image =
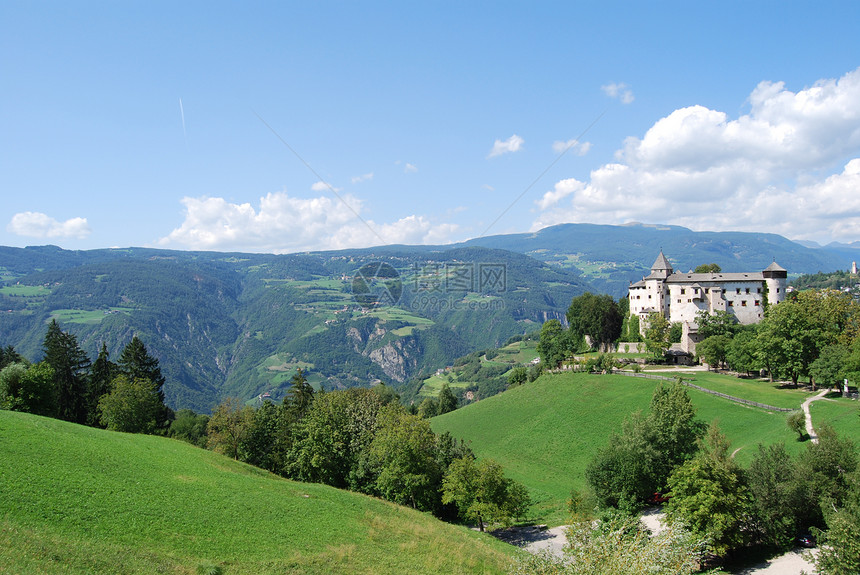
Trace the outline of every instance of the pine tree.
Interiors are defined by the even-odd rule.
[[[118,366],[109,359],[109,353],[104,342],[98,356],[92,365],[90,375],[90,384],[87,397],[88,413],[88,425],[95,426],[101,426],[100,416],[98,412],[98,404],[102,396],[111,392],[111,383],[118,372]]]
[[[78,344],[76,337],[72,334],[63,332],[56,320],[52,320],[45,337],[43,345],[44,359],[54,370],[55,385],[58,392],[58,418],[75,423],[86,424],[89,418],[87,401],[88,391],[88,379],[90,360]]]
[[[122,351],[117,364],[120,373],[132,380],[141,378],[151,380],[157,388],[159,399],[164,403],[164,396],[163,387],[165,379],[161,372],[158,360],[150,355],[143,342],[135,335]]]
[[[155,387],[158,400],[162,407],[157,419],[157,428],[162,429],[166,428],[174,416],[174,412],[163,403],[165,398],[163,389],[165,379],[161,372],[158,360],[150,355],[143,342],[135,335],[122,351],[116,366],[120,375],[124,375],[131,381],[142,379],[152,382]]]

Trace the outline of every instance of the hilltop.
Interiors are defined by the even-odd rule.
[[[108,432],[21,413],[0,411],[0,475],[4,489],[0,504],[0,565],[11,572],[114,574],[151,572],[249,574],[282,573],[502,573],[513,557],[514,549],[489,537],[377,499],[320,485],[293,482],[184,443],[159,437]]]

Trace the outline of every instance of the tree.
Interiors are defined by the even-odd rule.
[[[156,385],[152,382],[144,378],[130,379],[124,375],[119,375],[113,380],[111,392],[102,396],[98,404],[101,423],[109,430],[133,433],[152,433],[158,428],[158,418],[163,406],[159,397]]]
[[[279,437],[281,410],[270,401],[266,401],[260,407],[253,409],[250,415],[246,415],[246,427],[244,435],[240,440],[239,449],[239,460],[255,466],[276,473],[281,471],[280,466],[281,461],[277,450]]]
[[[161,372],[158,360],[149,354],[142,341],[135,335],[132,339],[123,349],[117,364],[120,373],[131,379],[140,378],[147,379],[156,385],[160,401],[164,402],[163,387],[165,383],[165,379]]]
[[[0,370],[13,363],[25,363],[25,359],[19,354],[15,350],[13,346],[9,345],[4,348],[0,346]]]
[[[111,383],[118,373],[118,366],[109,359],[109,353],[105,344],[103,341],[101,349],[96,359],[93,363],[90,370],[90,378],[86,401],[88,414],[87,424],[91,426],[99,426],[100,420],[98,409],[98,404],[102,396],[111,391]]]
[[[670,522],[683,524],[688,527],[696,538],[709,540],[709,549],[720,557],[744,545],[751,532],[749,526],[752,501],[741,470],[728,454],[729,443],[713,424],[708,431],[707,440],[701,443],[701,448],[697,455],[676,469],[668,479],[672,497],[664,508]]]
[[[817,359],[813,361],[810,367],[810,374],[816,383],[828,387],[840,387],[844,379],[848,377],[848,362],[851,351],[848,346],[840,343],[836,343],[826,346],[821,352]]]
[[[567,358],[571,350],[570,336],[569,332],[564,331],[559,320],[552,319],[545,322],[540,331],[540,339],[536,347],[542,363],[550,369],[556,369],[562,361]]]
[[[696,321],[699,335],[703,338],[718,335],[732,337],[736,330],[738,325],[737,318],[732,314],[726,311],[718,310],[712,313],[702,310],[696,314]]]
[[[720,266],[714,262],[709,264],[703,264],[698,266],[694,269],[694,273],[719,273],[722,271]]]
[[[434,417],[438,414],[438,402],[435,398],[427,397],[422,400],[417,409],[417,415],[422,418],[427,419]]]
[[[756,358],[756,350],[755,333],[754,329],[743,329],[736,334],[732,339],[726,351],[726,360],[732,369],[739,372],[744,372],[748,374],[758,369],[759,364]]]
[[[480,531],[484,531],[485,524],[490,525],[499,522],[508,523],[514,511],[521,509],[524,503],[521,498],[523,490],[517,486],[511,493],[512,480],[506,478],[500,465],[491,459],[484,459],[478,462],[469,456],[452,462],[442,481],[442,503],[455,503],[463,519],[477,522]]]
[[[57,393],[57,414],[60,419],[76,423],[86,424],[88,417],[87,408],[89,359],[79,346],[74,335],[62,331],[55,319],[50,322],[43,344],[44,360],[53,369],[55,386]]]
[[[784,444],[778,443],[765,447],[759,444],[757,452],[746,473],[747,480],[753,503],[753,514],[755,518],[756,530],[764,543],[777,548],[788,548],[792,546],[794,537],[800,532],[805,498],[801,484],[798,480],[798,471],[796,463],[786,450]]]
[[[31,365],[20,363],[13,363],[6,366],[0,372],[0,409],[5,409],[52,417],[56,417],[57,403],[57,394],[55,386],[53,369],[44,362]]]
[[[822,575],[852,575],[860,573],[860,477],[855,473],[850,479],[849,491],[846,498],[840,507],[832,506],[825,506],[825,516],[827,524],[827,530],[817,530],[819,546],[819,553],[815,558],[816,572]]]
[[[806,451],[800,454],[799,462],[800,472],[807,480],[815,495],[810,498],[822,503],[821,507],[841,507],[850,490],[852,474],[857,470],[860,463],[857,446],[851,439],[840,437],[830,425],[824,424],[818,428],[818,443],[808,443]],[[812,518],[812,523],[820,522],[820,508],[816,517]]]
[[[608,445],[598,451],[586,467],[585,476],[600,506],[622,508],[631,510],[660,488],[657,469],[661,455],[653,444],[648,421],[637,411],[624,420],[621,432],[611,436]]]
[[[199,447],[206,447],[207,437],[206,433],[209,417],[205,415],[196,413],[189,409],[179,409],[175,415],[175,419],[171,422],[167,436],[190,443]]]
[[[806,419],[803,411],[798,410],[793,412],[787,417],[786,422],[789,428],[794,432],[798,434],[798,441],[802,441],[804,439],[806,430]]]
[[[375,487],[382,496],[391,501],[425,511],[433,511],[438,508],[442,471],[436,459],[436,438],[427,420],[408,414],[398,404],[388,404],[380,413],[378,419],[379,427],[369,447],[368,458],[371,465],[376,468]]]
[[[646,349],[658,360],[662,359],[670,345],[670,332],[671,326],[663,314],[658,312],[654,312],[648,315],[647,324],[644,335],[644,340],[646,345]]]
[[[798,293],[794,297],[768,309],[758,329],[759,357],[771,369],[780,368],[781,375],[787,375],[796,386],[799,378],[810,375],[810,367],[825,347],[846,339],[857,329],[860,307],[848,294],[833,290],[807,290]],[[813,390],[816,384],[812,379]]]
[[[248,433],[254,417],[253,408],[244,405],[238,398],[226,398],[214,410],[207,425],[208,447],[233,459],[239,459],[241,446]]]
[[[377,416],[383,405],[378,395],[366,388],[352,388],[318,395],[296,429],[296,436],[291,456],[292,474],[297,480],[323,483],[341,488],[349,488],[356,491],[368,491],[367,486],[376,479],[366,474],[372,470],[359,468],[359,464],[378,427]]]
[[[524,366],[517,366],[513,368],[508,376],[508,387],[510,388],[518,386],[524,384],[528,381],[528,369]]]
[[[653,392],[649,415],[645,418],[638,412],[632,414],[623,422],[621,434],[612,434],[608,445],[597,453],[586,468],[586,477],[600,504],[604,506],[633,509],[656,491],[664,491],[668,477],[676,467],[693,456],[697,448],[697,442],[704,432],[704,424],[695,418],[695,410],[683,385],[677,381],[667,386],[660,385]]]
[[[437,401],[437,415],[441,415],[457,409],[458,402],[457,398],[450,389],[447,383],[443,383]]]
[[[620,337],[623,319],[618,305],[610,295],[597,295],[587,292],[572,299],[567,314],[567,318],[574,341],[580,341],[586,337],[590,340],[591,345],[602,351],[606,351],[608,346]]]
[[[729,348],[731,344],[731,339],[725,335],[711,335],[696,345],[696,353],[700,360],[708,364],[709,368],[713,367],[715,371],[726,363]]]
[[[285,407],[293,413],[296,420],[301,420],[312,404],[314,397],[314,389],[308,382],[304,372],[300,367],[292,377],[290,383],[290,387],[283,401]]]

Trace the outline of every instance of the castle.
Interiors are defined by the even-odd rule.
[[[733,315],[741,325],[756,323],[762,319],[765,307],[783,301],[786,293],[787,271],[774,262],[761,272],[739,273],[685,273],[675,272],[662,250],[651,268],[651,273],[640,281],[630,285],[628,293],[630,314],[640,316],[640,326],[644,329],[649,313],[662,313],[670,323],[681,323],[683,327],[681,349],[688,353],[693,353],[698,342],[696,320],[697,313],[704,311],[711,314],[717,311],[723,311]]]

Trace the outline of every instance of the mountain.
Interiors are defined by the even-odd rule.
[[[250,399],[265,393],[279,400],[298,367],[307,371],[312,384],[329,389],[365,385],[377,380],[396,385],[431,372],[474,350],[499,346],[513,335],[532,331],[549,318],[562,318],[572,298],[590,288],[575,270],[565,270],[516,253],[479,247],[444,248],[397,246],[370,249],[286,255],[188,252],[134,248],[67,252],[51,245],[32,248],[0,248],[0,311],[0,345],[12,345],[30,360],[39,360],[47,322],[56,318],[64,330],[74,332],[82,348],[93,358],[104,341],[113,358],[137,334],[159,362],[168,381],[165,390],[168,405],[207,412],[224,396]]]
[[[531,233],[488,236],[463,242],[463,246],[480,246],[522,253],[563,268],[575,268],[598,290],[619,297],[626,295],[627,286],[647,275],[658,253],[662,250],[676,269],[686,271],[706,263],[718,263],[725,272],[761,271],[775,260],[792,275],[849,268],[852,260],[860,259],[860,250],[853,257],[847,249],[810,248],[775,234],[738,232],[696,232],[680,226],[636,224],[619,226],[587,224],[560,224]]]
[[[679,226],[562,224],[533,233],[483,237],[453,246],[390,246],[362,249],[285,255],[178,251],[138,248],[67,251],[54,246],[20,248],[0,247],[0,345],[11,345],[31,360],[39,359],[47,323],[53,318],[77,336],[82,348],[93,358],[104,340],[113,358],[135,334],[159,361],[168,380],[165,397],[170,405],[206,412],[227,395],[249,400],[266,392],[278,400],[298,367],[306,370],[313,385],[330,389],[369,384],[377,380],[396,385],[428,375],[473,351],[500,346],[512,336],[533,331],[549,318],[563,318],[571,299],[587,290],[625,296],[628,284],[645,276],[661,248],[677,270],[688,270],[704,263],[718,263],[725,272],[762,270],[775,260],[793,275],[848,268],[856,245],[809,248],[774,234],[730,232],[695,232]]]

